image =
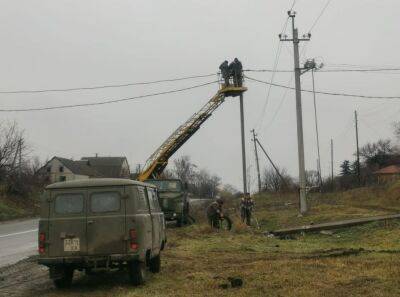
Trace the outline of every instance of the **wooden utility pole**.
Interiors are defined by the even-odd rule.
[[[355,116],[355,123],[356,141],[356,153],[357,155],[356,166],[358,181],[359,185],[361,185],[361,181],[360,166],[360,158],[359,145],[359,141],[358,124],[358,116],[357,111],[354,112]]]
[[[18,169],[18,176],[21,177],[22,171],[22,146],[23,142],[21,137],[18,142],[18,152],[19,156]]]
[[[292,20],[292,37],[293,38],[289,39],[285,36],[280,35],[280,41],[289,41],[293,42],[294,56],[295,87],[296,91],[296,103],[297,125],[298,147],[299,171],[299,182],[300,204],[300,210],[301,214],[305,214],[307,212],[306,187],[305,163],[304,150],[303,124],[302,113],[301,85],[301,78],[300,80],[301,73],[299,51],[299,43],[302,41],[309,41],[312,34],[305,35],[301,38],[299,38],[298,30],[295,26],[295,22],[296,12],[292,11],[288,11],[288,15]]]
[[[253,135],[253,139],[255,155],[256,163],[257,174],[258,182],[258,192],[260,193],[262,189],[261,188],[261,179],[259,163],[258,152],[256,140],[256,136],[257,136],[254,129],[251,131]]]

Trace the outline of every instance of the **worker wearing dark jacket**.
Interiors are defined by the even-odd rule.
[[[251,218],[254,206],[254,202],[252,198],[251,198],[249,194],[247,194],[241,199],[240,208],[241,212],[241,216],[242,222],[246,222],[246,223],[249,227],[251,224]]]
[[[227,87],[229,86],[229,82],[230,74],[228,61],[225,60],[220,66],[219,68],[221,72],[221,75],[224,80],[225,87]]]
[[[236,58],[235,57],[234,61],[229,64],[229,68],[230,74],[231,75],[233,76],[234,86],[236,87],[240,87],[242,86],[243,78],[243,67],[241,62]]]
[[[223,200],[220,198],[218,198],[218,199],[210,204],[207,208],[207,217],[210,225],[214,228],[219,228],[219,221],[222,216],[223,218],[222,208],[223,204]]]

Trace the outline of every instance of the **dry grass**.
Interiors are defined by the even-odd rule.
[[[75,281],[73,288],[68,291],[46,291],[41,296],[84,296],[95,297],[112,296],[116,297],[157,296],[394,296],[400,296],[400,222],[375,223],[336,231],[333,235],[309,234],[289,240],[265,237],[260,231],[248,228],[237,222],[237,218],[234,214],[235,226],[233,232],[215,232],[203,223],[179,229],[168,229],[169,246],[163,254],[162,272],[156,275],[152,275],[145,286],[134,288],[130,286],[124,274],[108,274],[91,278],[81,277]],[[364,197],[357,196],[357,190],[328,198],[316,195],[312,198],[313,208],[309,216],[299,218],[294,204],[284,206],[288,202],[295,202],[294,198],[270,197],[257,197],[258,215],[264,229],[291,226],[311,221],[315,222],[332,220],[334,218],[347,218],[385,213],[400,209],[400,205],[394,202],[400,194],[399,187],[395,189],[389,203],[383,195],[379,204],[371,195],[363,196],[369,191],[362,189],[358,193]],[[245,283],[240,289],[221,289],[219,285],[227,283],[227,277],[241,277]]]
[[[37,196],[26,198],[19,197],[13,196],[15,197],[9,197],[3,194],[0,197],[0,221],[7,221],[9,220],[23,218],[36,216],[38,213],[39,205]]]

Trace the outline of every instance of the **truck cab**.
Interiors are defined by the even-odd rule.
[[[191,219],[189,215],[189,203],[187,195],[187,190],[185,186],[180,179],[155,179],[151,180],[147,180],[146,182],[154,185],[157,187],[159,195],[159,203],[167,221],[176,221],[177,225],[180,226],[186,224],[188,224]]]
[[[164,215],[159,205],[157,188],[153,185],[125,179],[89,179],[57,183],[47,186],[41,200],[41,208],[39,226],[39,264],[45,265],[49,267],[50,276],[57,287],[66,287],[71,285],[74,269],[90,271],[100,269],[127,268],[133,284],[138,285],[144,282],[147,268],[154,272],[160,272],[160,255],[166,244],[165,225]]]

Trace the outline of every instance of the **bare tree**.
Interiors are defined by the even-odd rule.
[[[318,171],[312,170],[308,170],[304,173],[306,173],[306,186],[309,187],[319,187],[319,176]]]
[[[183,156],[173,161],[175,162],[174,163],[174,174],[185,183],[189,183],[190,180],[193,179],[197,166],[190,161],[190,157],[188,156]]]
[[[4,181],[8,175],[13,174],[17,171],[21,172],[23,167],[23,163],[26,156],[27,148],[26,142],[23,136],[23,131],[20,130],[15,122],[10,123],[1,123],[0,126],[0,179]]]
[[[271,169],[265,169],[264,171],[263,178],[264,190],[270,192],[277,192],[289,190],[290,187],[292,187],[293,183],[292,179],[287,173],[285,169],[281,169],[277,168],[279,172],[279,174],[275,169],[269,168]]]
[[[400,122],[395,122],[394,124],[393,122],[394,129],[394,133],[397,139],[400,141]]]
[[[219,190],[218,188],[221,183],[221,178],[216,175],[212,175],[205,169],[198,169],[196,165],[192,163],[189,156],[183,156],[173,161],[174,166],[172,170],[163,172],[169,175],[179,179],[188,185],[188,190],[193,194],[200,197],[209,198],[214,198]]]
[[[232,195],[237,194],[239,191],[233,186],[229,184],[225,184],[223,187],[223,191],[224,191],[231,194]]]
[[[390,139],[385,140],[381,139],[376,142],[372,143],[368,143],[360,149],[360,154],[362,157],[365,164],[369,167],[373,169],[379,168],[381,167],[390,165],[399,161],[400,155],[396,148],[392,143]]]

